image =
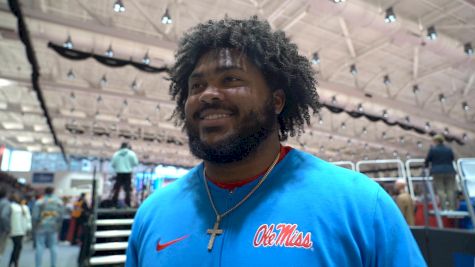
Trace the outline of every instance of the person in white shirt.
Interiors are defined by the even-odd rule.
[[[13,193],[10,198],[11,204],[11,227],[10,236],[13,242],[13,248],[8,266],[19,267],[19,259],[22,247],[22,240],[26,233],[31,230],[32,226],[31,221],[31,215],[29,209],[26,205],[22,205],[20,195],[17,193]]]

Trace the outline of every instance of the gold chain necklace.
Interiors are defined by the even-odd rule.
[[[221,219],[236,209],[246,201],[262,184],[276,165],[280,157],[280,150],[275,159],[269,168],[261,179],[247,195],[243,198],[235,205],[223,213],[219,214],[216,208],[211,195],[206,179],[206,170],[204,167],[203,174],[203,179],[208,196],[212,207],[216,215],[216,221],[214,225],[213,229],[208,229],[206,234],[210,234],[210,239],[208,245],[208,251],[212,250],[216,236],[221,234],[225,231],[223,229],[219,229],[219,226]]]

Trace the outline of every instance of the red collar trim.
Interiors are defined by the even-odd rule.
[[[254,181],[263,175],[264,175],[267,170],[266,168],[264,171],[257,175],[240,181],[232,182],[221,182],[213,180],[207,177],[206,178],[214,184],[219,187],[223,189],[233,190],[233,189],[237,188]],[[278,163],[287,155],[289,151],[293,149],[292,147],[286,146],[280,146],[280,155],[277,163]]]

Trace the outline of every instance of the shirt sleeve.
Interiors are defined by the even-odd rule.
[[[403,266],[422,267],[427,265],[413,236],[407,224],[395,203],[386,193],[379,189],[378,192],[377,201],[374,213],[373,224],[375,243],[375,256],[371,266]]]

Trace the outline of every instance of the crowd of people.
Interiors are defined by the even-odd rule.
[[[3,172],[0,172],[0,259],[5,256],[5,251],[8,240],[11,240],[12,248],[9,260],[9,267],[18,267],[24,240],[32,240],[33,247],[35,248],[35,259],[36,267],[41,267],[42,265],[44,250],[49,248],[50,254],[50,262],[55,266],[57,255],[57,251],[58,241],[68,242],[73,245],[80,244],[84,237],[82,227],[88,220],[90,212],[90,208],[86,199],[86,194],[82,193],[72,204],[70,196],[62,199],[55,195],[53,187],[47,187],[42,190],[35,190],[26,185],[18,184],[15,178]]]

